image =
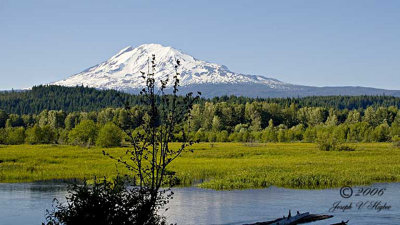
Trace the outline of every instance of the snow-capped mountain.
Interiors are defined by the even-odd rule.
[[[108,60],[63,80],[51,83],[55,85],[68,86],[87,86],[102,89],[114,89],[132,93],[136,93],[144,87],[145,82],[141,76],[141,71],[147,72],[150,66],[149,64],[151,56],[154,54],[156,58],[155,79],[160,80],[175,75],[175,63],[178,59],[181,65],[178,69],[180,76],[180,93],[201,91],[204,97],[209,97],[227,95],[232,95],[254,97],[290,97],[316,95],[391,95],[400,96],[400,91],[393,91],[380,89],[360,87],[315,87],[289,84],[275,79],[257,75],[249,75],[232,72],[225,66],[200,60],[171,47],[166,47],[159,44],[144,44],[134,48],[129,46],[123,49]],[[173,83],[169,83],[167,86],[171,87]],[[160,86],[160,81],[156,83]]]
[[[140,72],[147,72],[149,67],[149,58],[155,53],[156,60],[155,78],[159,80],[175,74],[175,64],[176,60],[180,60],[181,66],[177,69],[180,74],[180,82],[182,86],[205,84],[238,84],[242,83],[259,84],[265,85],[271,88],[284,89],[288,89],[291,85],[285,83],[278,80],[255,75],[247,75],[232,72],[225,66],[196,59],[193,57],[171,47],[165,47],[159,44],[145,44],[135,48],[129,46],[123,49],[108,60],[98,65],[94,66],[68,78],[54,83],[53,84],[65,86],[74,86],[81,85],[103,89],[108,89],[129,90],[142,88],[145,84]]]

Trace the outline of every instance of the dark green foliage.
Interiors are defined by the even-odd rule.
[[[6,127],[17,127],[24,126],[24,122],[20,115],[14,114],[10,114],[9,116],[8,114],[8,119],[6,121]]]
[[[48,125],[41,127],[37,125],[36,125],[31,128],[28,128],[25,133],[26,137],[25,142],[31,144],[46,144],[55,143],[56,141],[56,134],[54,130]]]
[[[0,108],[9,113],[24,114],[37,114],[45,110],[62,110],[66,112],[79,111],[94,111],[108,107],[122,107],[125,101],[136,104],[140,101],[138,97],[112,90],[107,90],[101,91],[93,88],[81,87],[67,87],[48,85],[50,86],[41,86],[32,87],[32,90],[15,92],[16,91],[8,92],[0,92]],[[1,125],[1,117],[0,119],[0,127]]]
[[[137,225],[147,225],[166,224],[164,217],[157,215],[154,210],[150,210],[151,206],[148,198],[142,196],[149,196],[147,190],[134,187],[127,187],[123,179],[118,177],[111,182],[105,179],[100,182],[96,182],[92,185],[88,185],[85,181],[83,185],[72,185],[69,189],[67,197],[67,204],[62,204],[57,201],[53,211],[47,211],[47,225]]]
[[[5,111],[1,110],[0,111],[0,128],[4,128],[6,126],[6,122],[8,118],[8,115]]]
[[[138,95],[132,95],[112,90],[99,90],[82,86],[78,87],[66,87],[50,85],[46,86],[42,85],[31,88],[33,90],[21,91],[8,91],[0,92],[0,108],[6,112],[22,115],[23,114],[38,114],[44,110],[61,110],[65,112],[82,111],[97,111],[104,108],[110,107],[114,108],[119,107],[123,107],[126,103],[132,106],[142,104],[142,97]],[[205,102],[220,103],[224,102],[231,104],[243,105],[246,103],[258,102],[275,103],[280,106],[287,107],[292,105],[296,107],[320,107],[340,109],[364,109],[370,106],[376,108],[393,106],[400,107],[400,98],[389,96],[317,96],[298,98],[254,98],[231,96],[223,96],[221,97],[215,97],[211,99],[201,99],[197,102],[204,104]],[[241,109],[234,107],[230,109],[226,108],[219,110],[217,114],[230,114],[234,117],[237,117],[231,111],[237,111]],[[0,127],[4,127],[3,123],[4,119],[0,109]],[[222,122],[227,126],[231,126],[230,120]],[[278,123],[281,122],[278,117],[273,119]],[[160,104],[161,100],[157,97],[156,101]],[[258,116],[263,117],[268,116],[268,114]],[[294,118],[284,118],[289,120]],[[234,118],[240,120],[241,118]]]

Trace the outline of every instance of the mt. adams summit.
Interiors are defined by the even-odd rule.
[[[159,44],[144,44],[136,48],[130,47],[126,47],[108,60],[102,63],[87,69],[66,79],[52,83],[53,85],[70,86],[78,86],[82,85],[102,89],[114,89],[126,92],[136,93],[144,87],[145,82],[141,77],[141,71],[147,72],[149,65],[149,58],[155,53],[156,61],[155,76],[156,80],[164,79],[175,74],[175,65],[176,60],[180,60],[180,65],[178,69],[180,73],[180,90],[182,94],[192,91],[195,92],[199,91],[203,92],[203,97],[209,97],[227,95],[233,95],[255,97],[282,97],[316,95],[356,95],[367,94],[374,95],[383,94],[400,96],[400,91],[391,91],[380,89],[356,87],[315,87],[296,85],[282,82],[278,80],[257,75],[249,75],[232,72],[225,66],[196,59],[193,57],[171,47],[165,47]],[[172,87],[172,83],[166,86]]]

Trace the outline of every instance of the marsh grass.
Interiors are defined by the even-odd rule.
[[[188,186],[195,185],[205,188],[221,190],[255,188],[263,188],[271,185],[292,188],[303,188],[310,189],[338,187],[342,185],[360,185],[378,182],[400,182],[400,151],[388,143],[360,143],[351,147],[357,146],[356,151],[320,151],[315,144],[303,143],[270,143],[266,145],[256,145],[248,146],[241,143],[216,143],[211,147],[209,143],[200,143],[193,147],[195,153],[185,153],[171,165],[170,170],[176,171],[181,186]],[[89,149],[75,146],[49,145],[17,145],[17,146],[0,146],[0,182],[26,182],[50,180],[71,180],[106,176],[111,177],[116,176],[117,170],[121,173],[127,172],[125,168],[117,165],[102,154],[103,149],[95,147]],[[127,148],[111,148],[106,150],[115,155],[123,155]]]

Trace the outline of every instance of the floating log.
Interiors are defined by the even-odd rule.
[[[295,222],[298,224],[300,224],[312,222],[322,220],[328,219],[334,217],[331,215],[323,215],[315,214],[312,214],[308,215],[308,216],[301,219]]]
[[[297,215],[291,216],[291,212],[289,210],[289,213],[287,217],[283,216],[284,217],[280,218],[270,221],[262,222],[258,222],[251,224],[243,224],[246,225],[293,225],[307,223],[322,220],[328,219],[333,217],[332,215],[328,215],[310,214],[309,212],[303,213],[299,213],[297,210]],[[341,225],[341,222],[340,224],[337,225]]]
[[[343,221],[339,223],[331,224],[332,225],[347,225],[349,221],[348,219],[347,221]]]

